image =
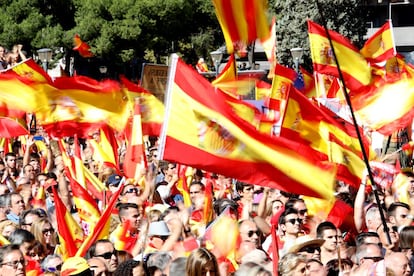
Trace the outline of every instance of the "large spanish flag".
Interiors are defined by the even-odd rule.
[[[335,162],[338,166],[337,178],[358,187],[364,169],[366,168],[361,150],[360,143],[357,136],[355,126],[344,120],[328,109],[323,106],[318,106],[307,99],[302,93],[291,87],[287,104],[286,111],[282,124],[280,136],[307,144],[320,153],[320,159],[326,158],[331,162]],[[363,141],[366,152],[370,154],[371,159],[375,157],[374,151],[370,149],[368,140],[363,136]]]
[[[370,83],[371,79],[371,70],[369,65],[365,58],[360,54],[358,49],[346,38],[336,32],[329,30],[329,32],[340,68],[343,74],[348,89],[356,90]],[[314,70],[320,73],[339,77],[339,73],[328,38],[325,29],[321,26],[309,20],[308,25],[309,41]]]
[[[267,0],[212,0],[215,7],[216,14],[223,33],[227,48],[228,53],[232,53],[236,50],[234,45],[241,44],[248,45],[249,43],[254,42],[257,38],[262,39],[268,38],[270,34],[269,29],[270,29],[267,17],[267,8],[268,4]]]
[[[12,67],[5,72],[13,74],[15,74],[19,76],[24,77],[36,82],[43,83],[43,82],[52,83],[52,80],[50,76],[44,71],[42,67],[37,64],[33,59],[30,58],[23,61]]]
[[[389,19],[385,24],[374,33],[366,42],[360,52],[368,61],[375,63],[380,63],[385,61],[395,56],[397,52],[396,51],[392,29],[392,23]]]
[[[323,163],[315,157],[314,151],[305,145],[261,133],[251,124],[242,119],[240,114],[236,114],[221,94],[216,92],[209,82],[201,76],[192,68],[179,59],[177,55],[173,55],[168,82],[165,120],[162,131],[159,153],[161,159],[172,161],[221,174],[254,184],[272,187],[295,193],[327,197],[330,192],[334,181],[335,167],[330,163]]]

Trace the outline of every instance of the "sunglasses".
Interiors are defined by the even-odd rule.
[[[302,209],[304,210],[300,210],[297,212],[301,215],[305,215],[308,211],[307,209]]]
[[[115,250],[111,252],[102,253],[104,254],[97,255],[94,257],[101,257],[105,259],[111,259],[112,256],[114,256],[112,255],[117,256],[117,250]]]
[[[166,241],[167,240],[169,236],[153,236],[160,239],[163,241]]]
[[[299,218],[295,218],[297,219],[292,219],[286,220],[286,222],[290,222],[291,224],[295,224],[295,222],[298,222],[298,224],[302,224],[302,222],[303,220]]]
[[[48,229],[43,229],[42,232],[44,234],[48,233],[53,234],[54,233],[54,229],[52,228],[46,228]]]
[[[372,257],[366,256],[368,257],[363,257],[363,259],[372,260],[375,262],[378,262],[384,259],[383,258],[382,256]]]
[[[305,252],[311,254],[315,253],[315,251],[321,252],[319,251],[321,251],[319,247],[314,247],[308,246],[306,247],[305,247],[299,250],[299,252]]]
[[[55,273],[61,271],[62,265],[63,264],[60,264],[55,267],[47,267],[45,268],[45,272],[50,272]]]
[[[137,188],[131,188],[129,189],[124,192],[124,194],[131,193],[138,193],[139,191],[139,189]]]
[[[247,236],[250,238],[253,237],[253,236],[255,233],[259,238],[260,234],[259,230],[253,231],[254,230],[249,230],[251,231],[247,232]]]

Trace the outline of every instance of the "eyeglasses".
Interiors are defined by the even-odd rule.
[[[257,229],[256,231],[251,230],[247,232],[248,237],[251,238],[255,233],[258,237],[260,234],[260,233]]]
[[[299,252],[305,252],[311,254],[315,253],[315,251],[321,252],[320,251],[322,250],[318,247],[306,246],[308,247],[305,247],[299,250]]]
[[[139,191],[139,189],[137,188],[131,188],[129,189],[124,192],[124,194],[131,193],[138,193]]]
[[[298,224],[302,224],[302,222],[303,220],[299,218],[294,218],[296,219],[292,219],[286,220],[286,222],[290,222],[291,224],[295,224],[295,222],[298,222]]]
[[[152,236],[160,239],[163,241],[166,241],[168,238],[168,236]]]
[[[53,234],[54,233],[54,229],[52,228],[46,228],[48,229],[43,229],[42,232],[44,234],[48,233]]]
[[[372,260],[375,262],[378,262],[384,259],[382,258],[384,257],[380,256],[372,257],[366,256],[367,257],[363,257],[363,259]]]
[[[45,272],[50,272],[55,273],[59,271],[61,271],[62,265],[63,264],[60,264],[55,267],[47,267],[45,268]]]
[[[104,254],[97,255],[94,257],[101,257],[105,259],[111,259],[112,256],[114,256],[112,255],[117,256],[117,250],[115,250],[111,252],[102,253]]]
[[[304,215],[309,211],[306,209],[301,209],[303,210],[298,210],[298,212],[300,215]]]
[[[12,267],[13,269],[17,269],[19,265],[19,264],[23,267],[25,267],[27,263],[28,262],[24,259],[20,259],[20,260],[9,262],[3,263],[0,265],[6,265]]]

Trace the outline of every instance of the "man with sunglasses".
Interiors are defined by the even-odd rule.
[[[107,268],[109,276],[110,274],[111,276],[116,269],[117,269],[118,265],[118,257],[117,252],[114,247],[114,246],[111,241],[104,239],[95,242],[89,249],[87,253],[87,259],[96,258],[100,258],[105,264]]]
[[[253,220],[249,219],[245,220],[242,220],[239,224],[239,230],[241,241],[242,242],[248,242],[254,244],[255,248],[261,248],[261,234],[256,224]]]

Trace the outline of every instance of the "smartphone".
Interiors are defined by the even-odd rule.
[[[43,136],[35,136],[32,138],[36,141],[43,141],[44,140]]]

